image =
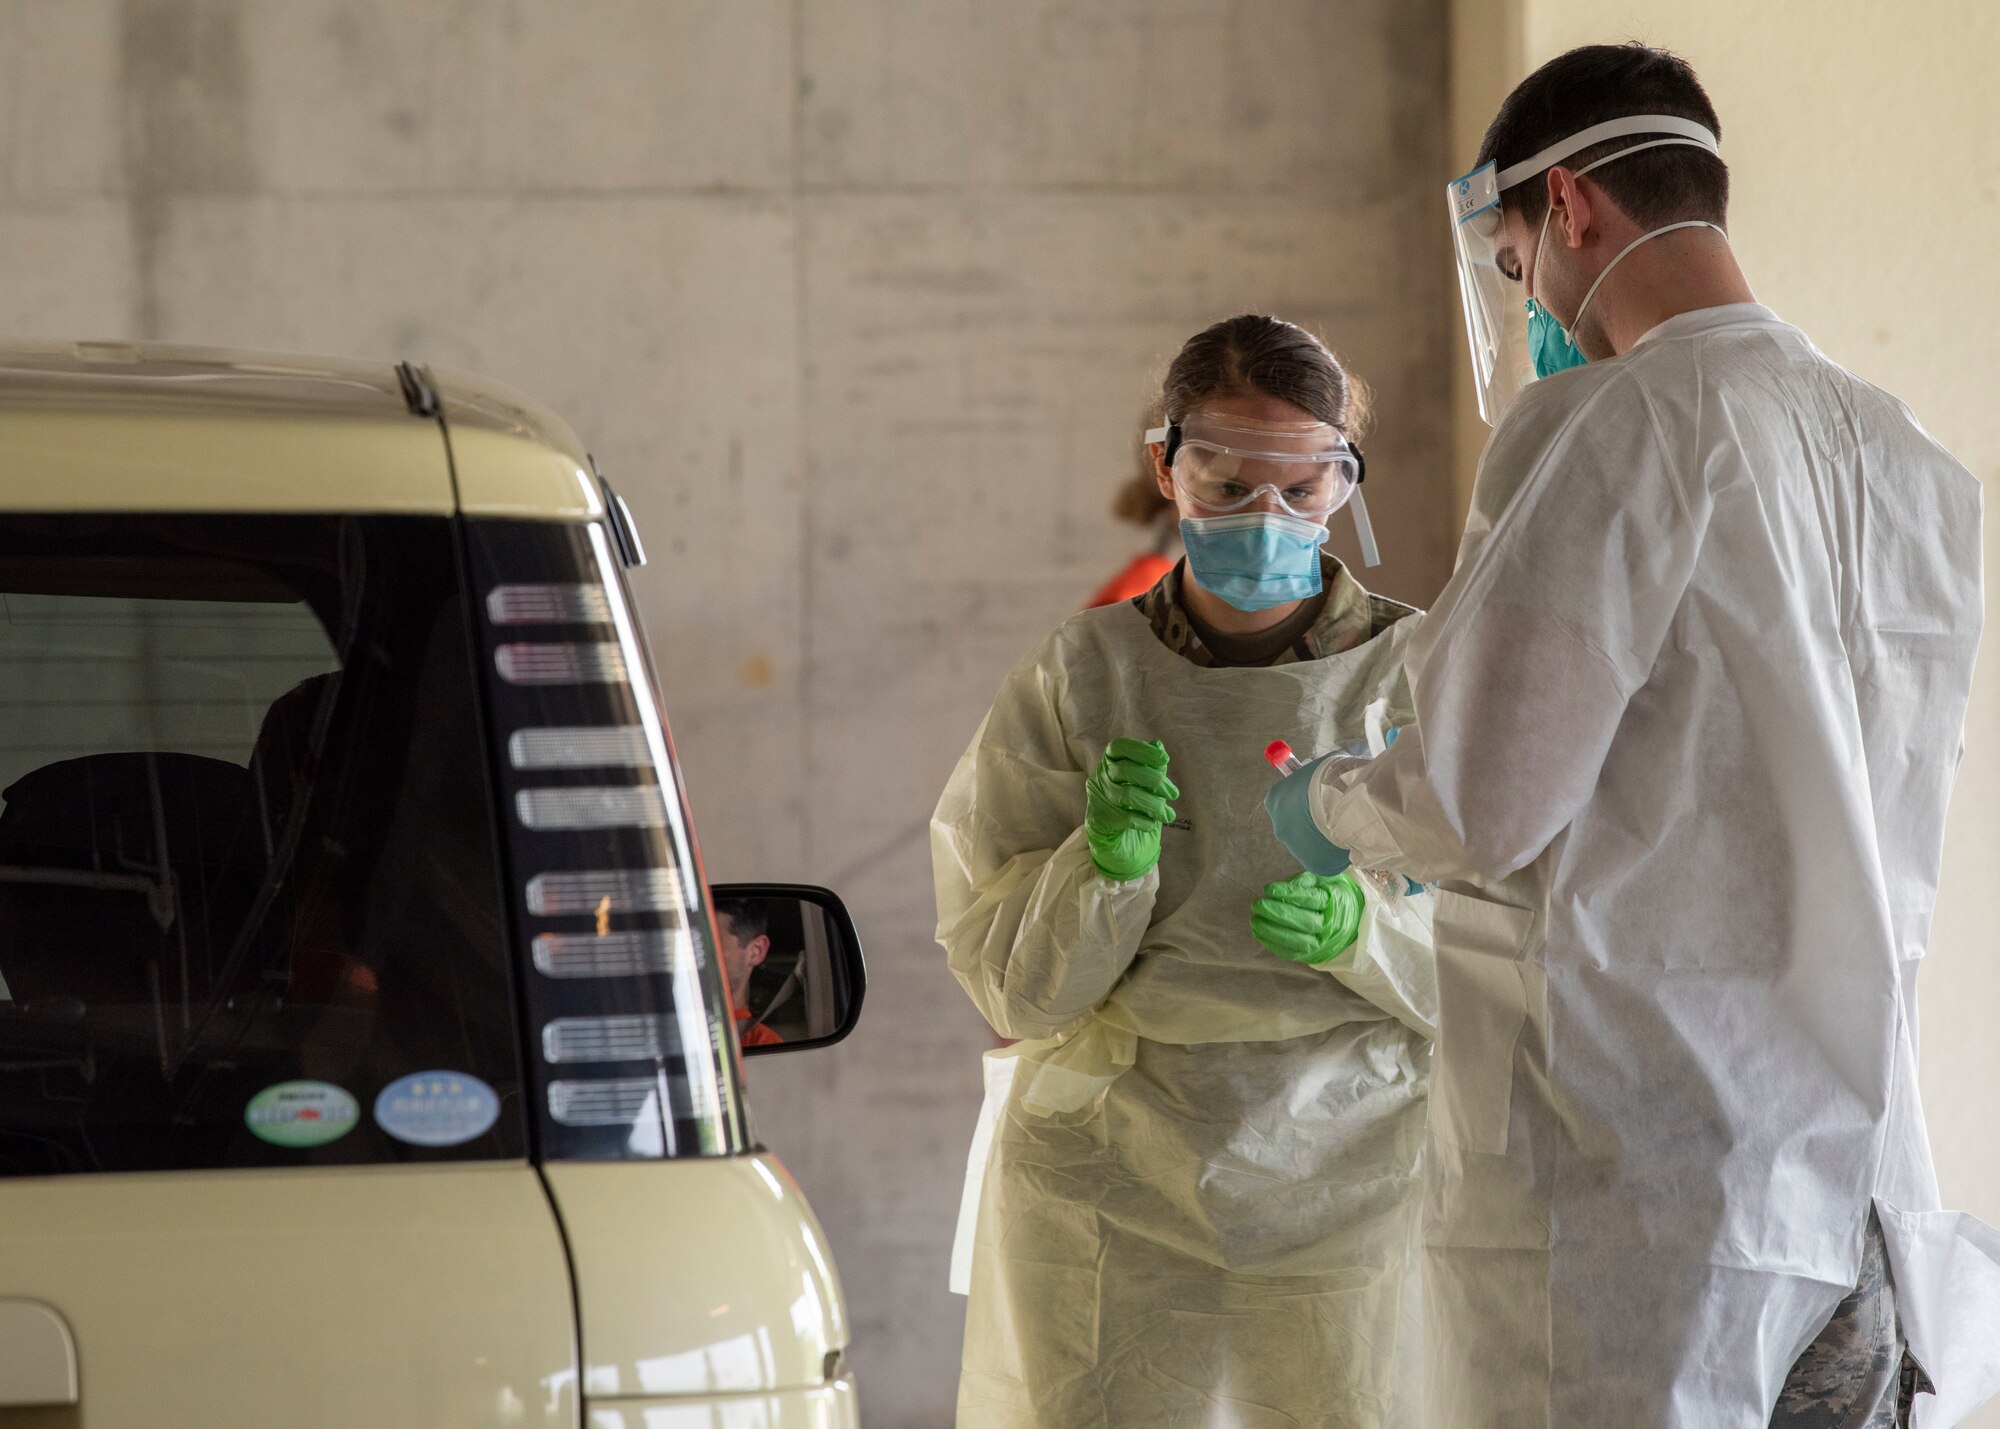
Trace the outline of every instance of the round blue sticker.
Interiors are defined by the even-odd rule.
[[[374,1118],[385,1133],[408,1144],[429,1147],[449,1147],[469,1142],[490,1130],[499,1117],[499,1098],[489,1085],[468,1074],[443,1069],[406,1075],[383,1089],[374,1103]]]

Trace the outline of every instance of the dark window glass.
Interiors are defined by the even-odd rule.
[[[526,1151],[516,1020],[472,630],[449,519],[408,517],[7,516],[0,527],[0,1175],[519,1157]]]
[[[561,1159],[631,1159],[729,1154],[747,1146],[713,932],[652,665],[603,527],[482,519],[467,523],[495,756],[524,978],[528,1059],[543,1157]]]

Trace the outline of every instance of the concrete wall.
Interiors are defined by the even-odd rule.
[[[2000,97],[1987,62],[2000,46],[2000,12],[1983,0],[1936,0],[1897,8],[1856,0],[1457,0],[1461,25],[1482,28],[1500,43],[1455,51],[1455,93],[1500,95],[1530,68],[1575,45],[1638,38],[1682,52],[1699,70],[1723,122],[1722,148],[1733,170],[1732,239],[1760,299],[1803,328],[1836,360],[1894,392],[1994,493],[2000,489],[2000,346],[1993,341],[2000,283],[1993,257],[2000,216]],[[1994,954],[2000,892],[2000,662],[1992,650],[2000,624],[2000,582],[1989,580],[1989,636],[1968,721],[1967,750],[1954,800],[1932,947],[1920,977],[1923,1088],[1945,1202],[2000,1224],[2000,1036],[2000,960]],[[1491,108],[1455,119],[1465,168]],[[2000,552],[2000,514],[1989,508],[1986,532],[1989,572]],[[1967,1423],[2000,1428],[2000,1404]]]
[[[848,896],[867,937],[875,981],[865,1029],[835,1052],[757,1062],[752,1085],[764,1134],[796,1171],[829,1228],[856,1315],[869,1424],[931,1427],[949,1422],[961,1319],[944,1270],[985,1036],[932,944],[926,818],[1003,672],[1138,544],[1104,509],[1126,471],[1147,378],[1185,336],[1219,316],[1260,307],[1316,326],[1379,390],[1369,494],[1389,557],[1380,588],[1422,600],[1449,566],[1449,268],[1437,188],[1444,171],[1445,0],[41,0],[0,0],[0,331],[31,336],[150,337],[417,359],[478,370],[536,393],[570,417],[634,505],[655,556],[641,583],[712,876],[825,881]]]

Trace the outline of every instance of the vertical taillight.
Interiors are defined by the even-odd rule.
[[[720,1153],[739,1149],[741,1126],[718,1018],[721,1000],[676,777],[640,634],[604,535],[596,526],[479,520],[468,525],[473,577],[479,582],[494,767],[501,786],[533,1081],[544,1157],[604,1159]]]

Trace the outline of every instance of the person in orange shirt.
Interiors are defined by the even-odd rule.
[[[1137,446],[1138,471],[1117,491],[1112,508],[1115,517],[1152,533],[1151,547],[1135,556],[1084,604],[1085,610],[1136,599],[1148,593],[1179,561],[1182,551],[1177,507],[1159,490],[1151,449],[1142,443]],[[1159,403],[1155,400],[1141,425],[1141,431],[1160,425],[1162,418]]]
[[[732,900],[716,904],[716,924],[729,994],[741,1046],[752,1047],[782,1044],[783,1038],[754,1016],[747,1000],[752,973],[767,959],[771,947],[768,910],[757,900]]]

